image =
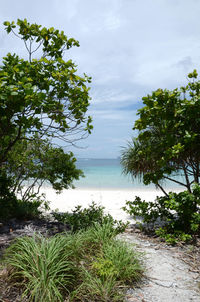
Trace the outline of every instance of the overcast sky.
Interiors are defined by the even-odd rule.
[[[79,75],[84,72],[92,77],[91,89],[90,94],[92,98],[89,112],[93,119],[94,130],[91,136],[80,145],[87,148],[72,150],[78,157],[103,158],[114,158],[120,155],[121,149],[133,135],[132,127],[136,118],[137,109],[142,107],[142,97],[158,88],[172,89],[187,83],[186,75],[195,68],[199,71],[200,59],[200,0],[33,0],[1,0],[0,19],[0,56],[13,51],[23,55],[24,51],[23,45],[6,34],[2,25],[3,21],[15,21],[19,18],[25,18],[32,23],[37,23],[47,27],[53,27],[64,31],[68,37],[73,37],[80,41],[80,47],[69,51],[66,57],[72,58],[78,66]]]

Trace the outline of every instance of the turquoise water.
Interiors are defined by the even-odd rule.
[[[122,170],[119,159],[77,159],[77,167],[83,171],[86,176],[78,181],[74,182],[75,188],[95,188],[100,189],[104,188],[111,189],[116,189],[118,188],[123,189],[146,188],[154,188],[154,185],[145,186],[138,180],[134,180],[134,183],[130,177],[123,175]],[[167,182],[165,187],[174,188],[178,186],[171,182]]]

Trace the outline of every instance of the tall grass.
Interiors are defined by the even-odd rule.
[[[98,272],[101,276],[103,265],[106,261],[111,264],[112,272],[114,273],[111,273],[112,277],[121,282],[127,283],[139,280],[141,276],[142,270],[140,258],[142,258],[138,252],[134,251],[132,247],[127,243],[115,240],[110,241],[112,242],[107,242],[103,244],[102,249],[100,255],[97,259],[96,266]]]
[[[113,227],[112,222],[109,221],[103,224],[95,223],[93,227],[89,228],[85,233],[85,240],[88,241],[88,244],[93,245],[101,245],[106,242],[112,240],[117,234],[116,230]]]
[[[85,247],[86,248],[85,253],[88,257],[81,269],[80,279],[82,280],[80,285],[73,293],[71,301],[109,302],[114,301],[124,301],[124,294],[121,289],[129,285],[134,286],[134,283],[139,281],[143,273],[143,268],[141,258],[141,254],[133,250],[133,247],[126,243],[115,239],[116,233],[111,224],[109,222],[102,225],[96,224],[84,233]]]
[[[26,301],[43,302],[79,301],[86,302],[100,302],[123,301],[123,294],[120,288],[139,280],[142,274],[142,269],[138,254],[129,248],[127,244],[120,242],[115,239],[116,233],[111,223],[108,222],[102,225],[96,224],[90,229],[73,234],[61,234],[50,238],[46,238],[41,235],[35,235],[32,237],[25,237],[17,239],[7,250],[4,256],[4,261],[9,272],[10,280],[19,286],[23,289],[23,297],[26,297]]]
[[[16,242],[9,247],[5,255],[5,262],[10,270],[10,277],[16,284],[21,285],[24,289],[23,296],[27,296],[30,301],[37,301],[52,302],[63,301],[62,293],[67,291],[68,292],[72,286],[75,276],[76,268],[73,262],[70,260],[72,256],[72,251],[68,248],[66,248],[68,244],[68,236],[56,236],[48,239],[40,235],[36,235],[33,237],[28,237],[18,238]]]
[[[112,278],[107,279],[103,280],[93,272],[86,270],[88,269],[83,269],[82,274],[83,280],[80,286],[72,293],[70,302],[71,301],[88,302],[112,302],[116,301],[117,302],[124,301],[124,293],[120,290],[119,289],[120,283],[115,280]]]

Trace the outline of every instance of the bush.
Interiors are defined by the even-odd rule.
[[[127,201],[126,206],[122,208],[128,213],[136,217],[139,216],[143,218],[143,222],[148,223],[153,223],[156,234],[160,236],[164,239],[169,243],[175,243],[178,241],[187,241],[191,240],[194,236],[200,234],[200,187],[197,183],[193,185],[192,193],[186,191],[178,193],[169,193],[169,196],[157,197],[155,202],[150,202],[142,201],[140,197],[136,197],[134,201]],[[158,228],[158,220],[164,222],[165,226]]]
[[[6,174],[2,172],[0,172],[0,210],[1,208],[0,215],[0,219],[5,221],[12,218],[23,219],[31,219],[38,218],[42,213],[42,209],[48,209],[48,204],[43,195],[41,197],[36,194],[33,194],[29,196],[28,200],[22,200],[18,199],[12,189],[13,184],[12,183],[12,179],[6,176]]]
[[[34,235],[32,238],[28,237],[18,238],[6,251],[4,257],[4,262],[7,266],[8,275],[10,281],[22,289],[24,298],[28,301],[42,302],[61,301],[96,301],[100,302],[115,301],[123,301],[124,294],[122,288],[124,289],[132,283],[140,279],[142,275],[143,269],[140,263],[140,255],[132,250],[127,244],[119,242],[115,238],[116,233],[110,223],[106,223],[102,225],[97,224],[85,231],[80,231],[73,234],[61,234],[50,238],[46,238],[41,235]]]
[[[0,209],[1,207],[0,215],[0,219],[6,219],[12,217],[13,214],[15,210],[17,203],[17,199],[14,193],[12,192],[11,191],[12,181],[10,177],[9,179],[3,171],[0,171]]]
[[[9,198],[0,198],[0,206],[1,210],[0,215],[0,219],[4,220],[4,221],[12,218],[21,219],[32,219],[39,218],[42,214],[42,210],[45,209],[45,210],[49,208],[47,203],[42,197],[36,196],[34,195],[30,196],[29,200],[24,201],[24,200],[17,199],[15,195],[14,194]]]
[[[120,233],[124,232],[128,224],[121,221],[114,220],[112,216],[109,214],[104,214],[104,207],[98,206],[93,202],[92,203],[88,208],[81,209],[83,208],[80,205],[74,208],[76,209],[72,211],[72,213],[67,212],[65,213],[60,213],[54,212],[53,215],[56,220],[63,223],[68,224],[69,224],[73,232],[76,232],[80,230],[85,230],[92,226],[96,223],[102,225],[105,223],[110,222],[115,229],[116,233]]]

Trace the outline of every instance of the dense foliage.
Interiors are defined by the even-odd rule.
[[[130,213],[137,216],[139,214],[144,217],[145,222],[152,221],[159,216],[161,218],[167,218],[168,222],[168,226],[164,229],[156,232],[161,235],[166,234],[173,234],[182,232],[189,235],[185,239],[191,238],[190,234],[199,234],[199,225],[200,221],[199,206],[200,152],[200,82],[196,69],[188,75],[188,85],[172,91],[159,89],[151,94],[143,98],[144,107],[138,110],[139,119],[135,121],[134,130],[138,130],[138,135],[129,143],[128,147],[123,150],[121,163],[123,164],[124,173],[129,174],[134,178],[139,177],[145,185],[152,183],[161,189],[166,196],[158,198],[152,203],[143,202],[138,198],[133,202],[126,203],[130,208],[126,209]],[[167,194],[163,186],[165,180],[172,181],[188,190],[178,194],[173,193]]]
[[[4,184],[7,183],[6,195],[1,191],[1,200],[8,200],[8,193],[15,197],[17,193],[22,193],[22,202],[30,200],[38,191],[44,181],[49,182],[55,190],[59,191],[73,185],[73,181],[83,175],[81,171],[76,169],[74,156],[71,152],[65,153],[62,148],[55,147],[54,143],[61,139],[66,144],[75,144],[77,140],[84,138],[92,131],[91,117],[86,115],[90,100],[88,84],[91,79],[85,75],[78,76],[76,65],[70,60],[64,58],[65,51],[74,46],[79,46],[79,42],[72,38],[68,38],[63,32],[52,28],[45,28],[40,25],[28,23],[26,19],[22,20],[18,19],[17,23],[5,21],[4,23],[7,34],[12,33],[23,42],[28,53],[28,60],[21,58],[16,54],[9,53],[4,57],[0,67],[0,177]],[[27,189],[23,190],[24,183],[28,184],[29,180],[29,185]]]
[[[64,51],[74,46],[79,46],[79,42],[71,38],[69,40],[63,31],[59,32],[53,28],[48,29],[39,25],[28,23],[26,19],[22,21],[18,19],[17,24],[8,22],[4,22],[5,28],[8,33],[13,33],[25,43],[29,58],[27,61],[15,54],[8,53],[3,59],[2,65],[0,67],[0,97],[1,103],[0,112],[1,116],[0,125],[0,136],[1,140],[0,151],[0,164],[2,165],[7,159],[9,152],[18,141],[23,139],[27,139],[31,140],[36,133],[41,137],[47,136],[61,138],[68,142],[72,142],[77,139],[76,134],[82,130],[89,133],[91,129],[91,118],[85,116],[89,103],[88,89],[86,85],[91,80],[85,74],[82,78],[76,74],[76,65],[70,60],[64,61]],[[32,58],[38,51],[39,58]],[[18,32],[13,31],[18,27]]]
[[[110,224],[113,228],[113,230],[116,234],[124,232],[128,224],[129,223],[123,223],[120,219],[120,221],[113,219],[113,217],[109,214],[105,214],[104,211],[104,207],[100,206],[99,206],[93,202],[92,203],[88,208],[83,208],[80,206],[75,207],[75,209],[71,212],[63,212],[65,213],[54,212],[53,215],[56,220],[65,224],[68,224],[73,232],[76,232],[80,230],[86,230],[91,227],[98,223],[100,226],[106,223],[110,223]]]
[[[200,186],[196,184],[193,187],[192,192],[185,191],[178,193],[170,193],[166,196],[157,197],[153,202],[141,200],[141,197],[136,197],[134,201],[127,201],[126,206],[122,208],[128,213],[128,214],[138,218],[138,217],[142,218],[141,228],[148,232],[154,230],[156,234],[166,240],[166,242],[173,244],[179,241],[195,241],[196,237],[200,235]]]
[[[188,85],[172,91],[159,89],[143,98],[144,107],[138,110],[139,118],[136,122],[133,129],[138,131],[138,135],[122,153],[122,163],[125,173],[130,174],[134,177],[142,176],[144,184],[153,183],[161,188],[162,180],[170,180],[184,186],[191,193],[191,186],[194,182],[199,183],[200,172],[199,168],[200,158],[199,152],[200,146],[200,99],[199,95],[200,87],[200,81],[197,79],[198,75],[195,69],[194,72],[188,75],[189,81]],[[184,181],[178,180],[173,176],[182,174]]]
[[[15,193],[21,193],[23,200],[28,200],[30,195],[32,194],[35,186],[39,189],[44,182],[49,183],[53,188],[59,192],[63,189],[68,189],[69,185],[73,187],[72,183],[74,179],[77,179],[83,175],[82,171],[76,168],[75,164],[76,160],[71,152],[65,153],[62,148],[57,147],[53,147],[51,143],[47,140],[41,139],[35,136],[33,141],[24,140],[18,143],[16,143],[4,167],[6,168],[7,174],[12,176],[13,185],[12,188]],[[24,191],[23,188],[24,183],[28,184],[28,180],[30,183]]]

